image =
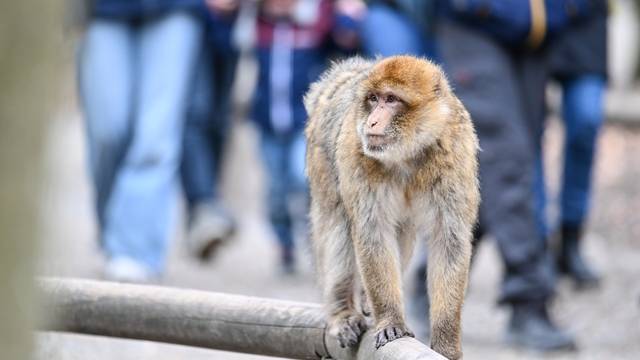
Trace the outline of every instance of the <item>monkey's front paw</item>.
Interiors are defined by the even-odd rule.
[[[414,333],[408,329],[405,325],[390,325],[385,327],[378,331],[376,335],[376,349],[381,347],[390,342],[403,337],[415,337]]]
[[[355,347],[358,343],[362,334],[367,330],[367,324],[364,317],[360,314],[356,313],[344,313],[346,314],[336,316],[333,320],[330,321],[329,330],[329,334],[337,338],[339,343],[342,348],[351,347]]]

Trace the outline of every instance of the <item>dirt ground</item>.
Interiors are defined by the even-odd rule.
[[[586,256],[603,274],[605,281],[599,290],[582,293],[576,293],[568,282],[559,283],[558,296],[553,305],[553,312],[560,323],[577,336],[580,351],[546,355],[509,349],[502,341],[508,313],[495,304],[502,268],[496,249],[490,240],[483,244],[473,270],[463,317],[465,359],[640,359],[640,171],[640,131],[607,124],[600,139],[592,214],[585,245]],[[227,202],[239,220],[240,230],[232,243],[221,251],[214,261],[208,264],[200,264],[187,257],[182,242],[182,216],[178,216],[176,234],[162,285],[303,301],[319,301],[319,296],[301,243],[302,270],[296,277],[283,277],[277,272],[275,242],[264,217],[262,171],[256,157],[256,133],[249,125],[240,124],[235,126],[225,167],[224,192]],[[42,215],[45,233],[39,272],[45,275],[99,279],[104,261],[96,245],[96,231],[92,213],[91,192],[85,167],[86,162],[82,122],[74,108],[61,110],[52,122],[48,142],[45,205]],[[42,333],[38,335],[37,359],[92,359],[96,360],[119,359],[223,359],[265,359],[259,357],[160,344],[74,335]],[[559,178],[559,156],[563,131],[557,121],[551,121],[546,137],[550,187],[556,190]]]

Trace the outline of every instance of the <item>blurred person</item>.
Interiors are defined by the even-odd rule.
[[[604,120],[603,105],[603,96],[607,75],[607,0],[593,0],[594,8],[589,16],[572,25],[553,41],[549,50],[549,65],[552,77],[558,81],[562,89],[562,117],[565,127],[564,163],[560,194],[560,222],[552,232],[558,235],[560,242],[556,258],[559,271],[574,280],[579,289],[597,286],[601,277],[588,265],[581,253],[585,223],[589,208],[592,172],[596,143],[599,130]],[[546,201],[542,158],[541,139],[537,143],[536,189],[538,217],[543,234],[548,237],[550,231],[546,224]]]
[[[184,137],[181,173],[182,182],[187,204],[187,245],[189,252],[203,260],[210,259],[218,246],[228,240],[235,230],[235,221],[220,199],[219,188],[224,150],[231,121],[231,102],[230,95],[238,58],[238,50],[232,45],[231,36],[240,1],[226,0],[208,0],[206,3],[210,11],[208,15],[191,96],[187,113]]]
[[[361,47],[363,54],[369,57],[380,56],[386,57],[395,55],[410,54],[421,56],[426,56],[431,59],[435,59],[435,44],[433,36],[433,21],[435,13],[435,0],[369,0],[367,4],[367,10],[360,27]]]
[[[267,172],[268,190],[268,211],[271,224],[279,242],[281,267],[284,273],[293,273],[295,269],[293,226],[305,222],[307,207],[307,186],[304,173],[305,147],[303,130],[307,115],[303,105],[302,99],[309,86],[325,68],[330,51],[336,46],[355,46],[355,20],[346,14],[336,15],[333,1],[321,0],[265,0],[260,2],[257,24],[256,56],[259,70],[256,90],[253,98],[252,119],[257,125],[260,132],[260,151]],[[345,1],[335,3],[348,11],[357,12]]]
[[[100,244],[108,259],[104,276],[109,280],[140,282],[158,280],[164,269],[168,242],[172,232],[172,223],[176,202],[176,176],[178,172],[185,107],[191,78],[201,42],[202,25],[197,13],[201,6],[199,0],[157,0],[152,2],[139,0],[96,0],[92,2],[90,17],[79,57],[79,79],[80,93],[87,127],[90,167],[94,185]]]
[[[546,40],[572,21],[588,13],[591,0],[561,1],[470,1],[462,3],[452,0],[440,0],[442,16],[437,25],[438,51],[458,95],[469,111],[476,127],[482,150],[479,155],[482,200],[479,225],[475,235],[478,242],[485,234],[491,234],[497,242],[505,267],[499,302],[512,308],[506,339],[511,344],[543,351],[575,348],[574,338],[555,324],[547,310],[555,288],[554,267],[547,248],[546,239],[538,230],[535,207],[534,188],[535,150],[544,118],[544,95],[548,72],[546,60]]]

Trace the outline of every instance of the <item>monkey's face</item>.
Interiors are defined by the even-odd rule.
[[[448,86],[440,69],[428,61],[411,57],[401,56],[386,59],[377,64],[364,82],[359,94],[361,101],[358,119],[357,129],[365,155],[389,162],[403,161],[414,157],[423,149],[434,143],[440,136],[449,116],[449,108],[445,94],[448,90]]]
[[[366,152],[374,154],[382,152],[395,142],[397,138],[396,126],[398,122],[398,117],[406,112],[406,105],[396,92],[391,89],[385,89],[381,91],[377,89],[372,89],[366,94],[365,103],[366,112],[368,113],[361,129],[361,135]]]

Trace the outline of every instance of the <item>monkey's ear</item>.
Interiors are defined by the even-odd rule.
[[[448,81],[444,72],[441,70],[435,73],[433,77],[433,86],[432,91],[435,96],[438,97],[446,96],[450,93],[450,89]]]
[[[434,96],[438,98],[442,96],[442,80],[440,75],[435,73],[433,81],[433,86],[432,91]]]

